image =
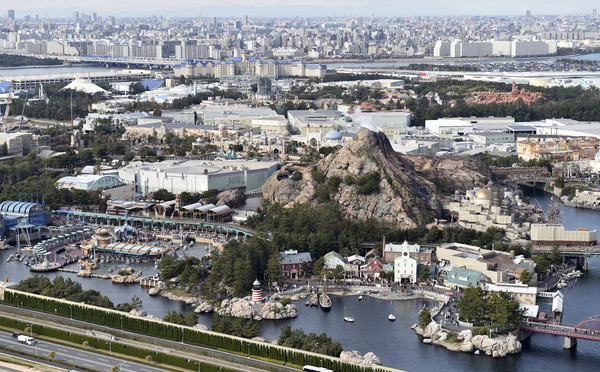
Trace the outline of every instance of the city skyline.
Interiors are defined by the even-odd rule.
[[[383,0],[371,5],[359,0],[300,0],[291,5],[286,0],[266,0],[262,1],[224,0],[220,6],[214,6],[214,2],[203,0],[180,0],[176,4],[153,0],[144,1],[136,0],[123,3],[115,0],[107,0],[103,2],[68,0],[60,0],[60,7],[47,8],[47,3],[41,0],[33,0],[22,4],[11,4],[11,9],[15,9],[16,19],[27,15],[45,17],[69,17],[75,11],[88,13],[95,12],[102,16],[143,16],[162,15],[176,17],[205,16],[234,17],[243,15],[254,16],[288,17],[351,16],[399,17],[428,16],[506,16],[525,15],[528,10],[534,15],[580,14],[592,14],[592,9],[597,8],[596,3],[588,0],[566,3],[562,1],[552,0],[542,3],[532,0],[524,1],[510,0],[500,3],[476,2],[468,0],[457,1],[450,3],[439,0],[427,0],[416,3],[406,3],[390,0]]]

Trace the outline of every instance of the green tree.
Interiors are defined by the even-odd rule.
[[[341,184],[342,180],[339,176],[333,176],[328,179],[327,184],[327,190],[329,194],[336,194],[338,191],[339,185]]]
[[[281,283],[282,280],[281,257],[277,250],[273,250],[270,255],[267,265],[266,272],[266,276],[270,282],[274,282]]]
[[[563,263],[563,259],[562,254],[560,251],[558,244],[554,244],[551,249],[551,250],[549,258],[551,265],[559,266]]]
[[[381,180],[381,175],[378,171],[374,171],[363,175],[356,179],[356,183],[358,187],[359,194],[367,195],[374,193],[379,192],[379,184]]]
[[[141,82],[135,82],[130,84],[129,89],[132,94],[136,95],[145,91],[146,91],[145,87],[144,86]]]
[[[424,282],[429,278],[430,272],[430,268],[428,265],[424,265],[423,267],[422,265],[419,275],[419,281]]]
[[[292,330],[290,326],[286,325],[281,329],[281,333],[278,341],[279,345],[295,348],[318,353],[338,357],[343,349],[341,345],[333,340],[324,333],[317,335],[313,333],[306,335],[302,329],[298,329]]]
[[[120,367],[118,365],[114,365],[111,369],[111,372],[120,372]]]
[[[300,264],[300,269],[302,273],[302,275],[306,276],[310,275],[311,269],[309,264],[307,264],[309,263],[305,261]]]
[[[50,351],[48,354],[48,357],[52,362],[54,358],[55,358],[56,354],[54,351]]]
[[[318,277],[322,277],[323,276],[324,266],[324,261],[325,263],[324,257],[319,257],[315,262],[313,266],[313,271],[314,275]]]
[[[258,322],[252,319],[235,318],[228,316],[222,316],[215,313],[211,320],[211,327],[213,331],[246,338],[252,338],[257,336],[259,331]]]
[[[524,270],[521,274],[520,276],[520,280],[523,284],[528,285],[530,285],[533,278],[533,273],[531,273],[526,270]]]
[[[158,265],[158,268],[160,272],[161,278],[164,280],[168,280],[175,277],[180,274],[181,268],[179,262],[174,256],[168,255],[164,255],[161,259]]]
[[[323,173],[315,166],[313,166],[311,170],[311,174],[312,178],[316,183],[320,184],[324,182],[325,181],[325,177]]]
[[[331,278],[337,281],[343,280],[345,276],[345,270],[343,265],[337,265],[331,272]]]
[[[523,310],[521,310],[518,302],[511,299],[510,294],[503,292],[494,292],[488,299],[486,305],[491,323],[492,326],[501,330],[509,330],[514,329],[520,325],[523,319]]]
[[[430,311],[427,309],[422,309],[419,313],[418,318],[419,324],[421,328],[425,329],[429,324],[432,320]]]
[[[548,253],[543,252],[538,254],[534,257],[534,262],[536,263],[535,270],[538,274],[546,275],[548,269],[550,268],[551,264],[550,258]]]
[[[179,194],[181,202],[184,205],[188,205],[192,203],[193,198],[192,194],[186,191],[184,191]]]
[[[160,189],[154,192],[153,193],[153,199],[166,201],[170,201],[175,199],[175,195],[167,190],[165,189]]]
[[[477,324],[481,322],[485,317],[485,306],[484,291],[479,287],[467,287],[464,292],[464,295],[457,305],[460,320],[470,322]]]

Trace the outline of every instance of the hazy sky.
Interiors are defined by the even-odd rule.
[[[34,15],[62,16],[71,15],[73,11],[88,13],[96,12],[100,15],[129,16],[136,15],[199,16],[201,11],[203,16],[225,16],[234,17],[244,14],[251,16],[342,16],[347,15],[360,16],[368,16],[373,13],[377,16],[479,15],[523,15],[527,9],[534,14],[590,14],[593,8],[600,8],[600,2],[588,0],[466,0],[361,0],[202,0],[93,0],[57,0],[50,2],[46,0],[28,0],[26,1],[14,1],[4,4],[2,17],[6,17],[6,8],[15,9],[17,19],[27,14]]]

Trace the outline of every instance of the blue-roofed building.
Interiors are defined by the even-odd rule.
[[[478,271],[464,268],[460,267],[453,267],[448,273],[446,277],[446,285],[454,288],[479,287],[492,282],[490,278]]]
[[[12,85],[11,81],[1,81],[0,84],[0,93],[7,93],[10,91],[11,83]]]
[[[44,226],[49,223],[50,215],[42,204],[33,202],[23,201],[5,201],[0,204],[0,214],[1,218],[0,225],[2,227],[0,230],[0,234],[4,237],[11,227],[16,226],[21,220],[25,219],[27,223],[36,226]]]
[[[283,252],[280,252],[282,271],[282,275],[287,278],[291,278],[293,279],[301,277],[304,273],[301,268],[303,263],[306,262],[312,269],[312,261],[310,253],[306,252],[302,252],[300,253],[296,250],[287,250]]]
[[[160,88],[164,86],[164,80],[160,79],[146,79],[141,82],[145,89],[148,90],[154,90],[158,88]]]

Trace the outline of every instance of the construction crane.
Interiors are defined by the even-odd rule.
[[[6,106],[4,114],[3,123],[3,129],[6,131],[8,128],[8,117],[12,100],[14,81],[11,81],[11,85],[10,87],[9,94],[6,101]]]
[[[21,116],[18,129],[19,133],[21,130],[21,126],[22,126],[25,109],[27,105],[28,99],[29,91],[28,89],[26,96],[24,104],[23,104]]]

